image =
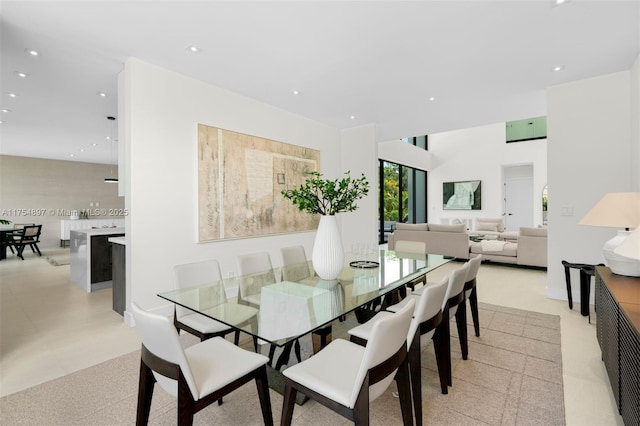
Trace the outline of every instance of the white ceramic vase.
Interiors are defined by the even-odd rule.
[[[325,280],[333,280],[337,278],[343,268],[344,262],[344,252],[341,237],[338,228],[335,216],[331,215],[326,215],[321,217],[317,231],[312,254],[312,264],[318,276]]]

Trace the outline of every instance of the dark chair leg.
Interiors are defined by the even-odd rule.
[[[471,310],[475,333],[476,337],[480,337],[479,315],[477,295],[477,288],[473,287],[469,297],[470,310]]]
[[[368,426],[370,422],[369,411],[369,390],[368,379],[366,379],[362,389],[357,399],[353,410],[354,424],[359,425]]]
[[[141,359],[140,367],[138,396],[136,420],[136,425],[138,426],[147,425],[148,423],[155,379],[151,369],[146,366]]]
[[[566,285],[568,297],[568,304],[571,310],[573,308],[572,292],[571,288],[570,267],[566,261],[562,261],[563,267],[564,265],[565,277]]]
[[[422,412],[421,378],[420,342],[419,330],[418,333],[414,338],[408,354],[409,369],[415,416],[416,426],[422,426],[423,419]]]
[[[400,365],[396,374],[396,379],[400,402],[403,421],[404,426],[413,426],[413,418],[411,398],[411,393],[407,358],[405,361]]]
[[[285,392],[283,401],[283,405],[280,426],[290,426],[292,421],[292,417],[294,408],[297,391],[296,389],[292,387],[291,383],[288,379],[284,379],[286,380],[285,388]]]
[[[263,416],[263,421],[266,426],[273,426],[273,417],[270,398],[267,375],[266,368],[265,366],[262,366],[255,379]]]
[[[455,315],[458,333],[462,355],[463,360],[468,360],[468,341],[466,319],[466,299],[463,300],[458,307]]]
[[[447,365],[450,361],[450,351],[449,353],[447,343],[450,339],[448,325],[444,325],[449,322],[443,318],[442,322],[438,326],[435,331],[433,338],[434,348],[440,381],[442,394],[448,394],[448,371],[449,367]]]
[[[177,421],[179,426],[188,425],[192,425],[195,412],[195,404],[188,385],[181,371],[180,370],[178,382]]]
[[[239,343],[240,331],[238,330],[236,330],[234,336],[234,344],[237,346]]]

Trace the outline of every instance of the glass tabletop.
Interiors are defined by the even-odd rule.
[[[328,324],[342,316],[403,286],[408,282],[450,261],[452,258],[439,255],[421,255],[382,250],[378,254],[361,255],[345,254],[345,267],[336,280],[329,281],[318,278],[309,262],[280,268],[249,275],[231,278],[189,289],[180,289],[158,294],[158,296],[185,308],[244,331],[270,343],[281,346]],[[237,296],[229,298],[223,294],[234,294],[237,289]]]

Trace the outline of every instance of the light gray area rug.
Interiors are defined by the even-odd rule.
[[[46,256],[46,261],[52,265],[53,266],[58,266],[69,265],[70,263],[70,255],[68,254],[62,254],[64,255]]]
[[[453,384],[448,395],[441,395],[432,344],[424,347],[422,352],[423,408],[425,424],[440,425],[565,425],[560,338],[560,317],[491,305],[480,304],[481,336],[476,338],[469,323],[469,360],[462,360],[454,323],[452,327]],[[0,399],[0,425],[135,425],[139,355],[137,351]],[[256,388],[253,384],[248,384],[224,398],[223,406],[213,405],[196,414],[194,424],[239,425],[261,425],[262,420]],[[352,423],[313,401],[295,407],[293,425],[347,425]],[[396,389],[394,383],[386,393],[371,404],[371,423],[379,425],[402,425],[398,399],[392,395]],[[156,386],[150,421],[154,425],[176,425],[176,401]],[[279,423],[283,397],[275,391],[270,391],[275,424]],[[350,316],[346,322],[334,326],[334,338],[341,336],[353,320]]]

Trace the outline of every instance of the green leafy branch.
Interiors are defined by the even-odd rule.
[[[300,211],[305,211],[310,214],[333,215],[338,213],[355,211],[358,207],[356,201],[367,195],[369,190],[369,183],[364,174],[359,178],[351,178],[349,170],[345,174],[346,176],[341,179],[329,180],[331,179],[322,179],[322,175],[318,172],[308,172],[309,177],[305,181],[298,189],[284,190],[280,192],[286,199],[291,200],[294,205],[297,205]]]

